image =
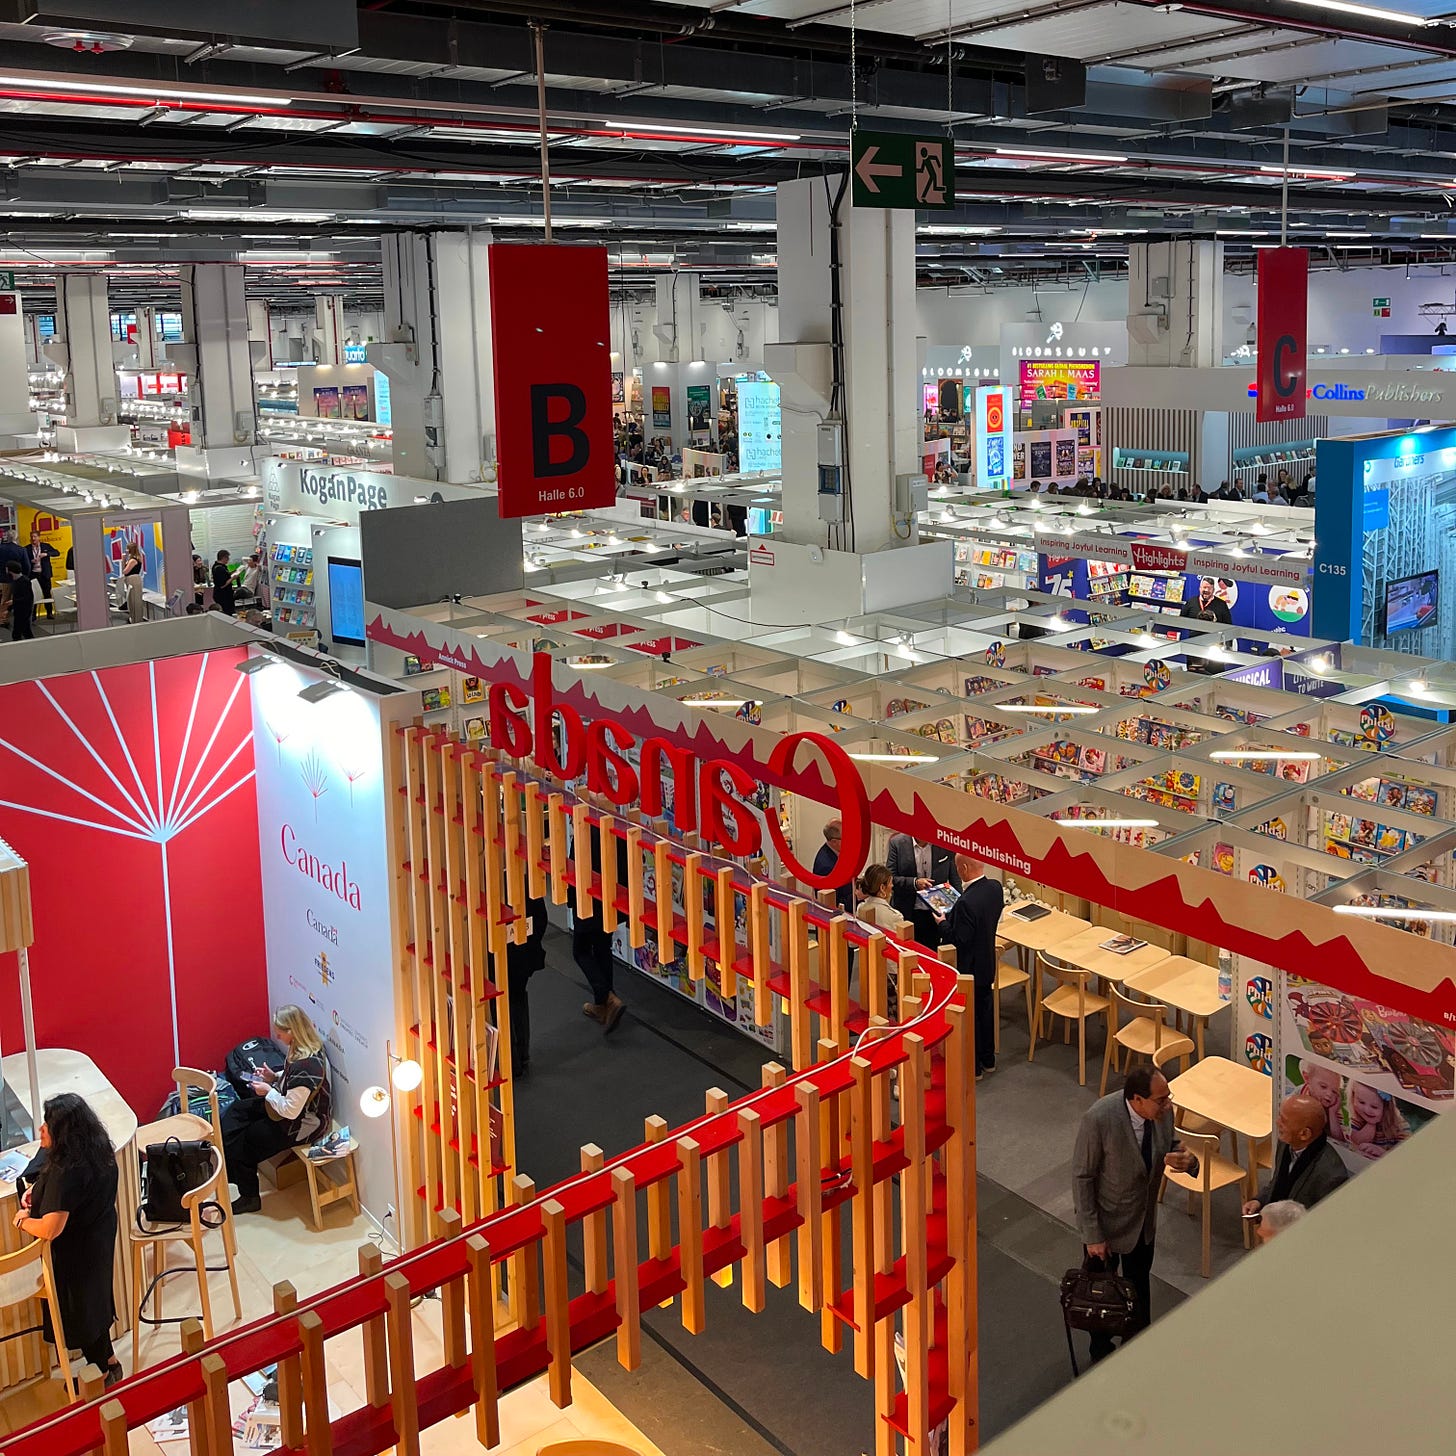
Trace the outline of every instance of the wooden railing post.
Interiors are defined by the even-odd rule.
[[[582,1221],[584,1287],[591,1293],[600,1295],[605,1291],[608,1281],[608,1268],[607,1251],[608,1244],[607,1213],[604,1209],[587,1214]],[[582,1173],[599,1173],[604,1165],[604,1155],[601,1148],[593,1144],[585,1144],[580,1151]]]
[[[788,1125],[786,1121],[779,1121],[763,1130],[765,1197],[772,1199],[781,1199],[787,1196],[789,1185]],[[786,1234],[768,1244],[766,1251],[766,1271],[769,1282],[776,1288],[786,1288],[793,1278],[790,1237]],[[763,1065],[761,1075],[764,1088],[776,1088],[785,1085],[787,1075],[785,1069],[775,1061]]]
[[[641,1355],[638,1237],[638,1217],[635,1180],[629,1168],[614,1168],[611,1175],[614,1197],[612,1210],[613,1266],[618,1324],[616,1341],[619,1364],[629,1371],[639,1367]]]
[[[200,1367],[204,1383],[204,1423],[211,1456],[226,1456],[234,1450],[233,1425],[228,1394],[228,1375],[225,1361],[218,1354],[206,1354],[201,1358]]]
[[[851,1064],[853,1083],[850,1096],[851,1165],[855,1191],[851,1209],[852,1231],[854,1312],[854,1367],[857,1374],[866,1380],[874,1377],[873,1313],[876,1265],[875,1256],[875,1190],[873,1184],[873,1072],[870,1062],[856,1055]]]
[[[414,1364],[410,1284],[402,1274],[389,1273],[384,1276],[386,1298],[391,1388],[390,1397],[396,1440],[396,1451],[402,1456],[419,1456],[419,1433]]]
[[[442,1340],[446,1361],[451,1368],[458,1369],[464,1365],[468,1357],[466,1337],[466,1313],[464,1275],[443,1283],[439,1290],[442,1309]],[[441,1238],[452,1239],[459,1235],[462,1218],[453,1208],[440,1210],[438,1217]]]
[[[189,1450],[192,1456],[210,1456],[210,1431],[205,1393],[187,1405]],[[184,1354],[195,1357],[201,1355],[205,1342],[205,1333],[199,1320],[192,1318],[185,1321],[181,1328],[181,1343]]]
[[[761,1117],[754,1108],[739,1110],[738,1125],[741,1135],[738,1152],[740,1235],[745,1250],[742,1266],[742,1303],[751,1312],[761,1312],[764,1306],[765,1255],[763,1217],[764,1181],[764,1143]]]
[[[796,1171],[798,1211],[802,1220],[798,1232],[798,1281],[800,1306],[811,1312],[819,1312],[823,1302],[822,1269],[822,1162],[820,1142],[820,1099],[817,1087],[802,1081],[794,1085],[798,1109],[795,1127]]]
[[[706,1160],[708,1209],[707,1226],[716,1230],[728,1230],[731,1222],[731,1187],[730,1150],[722,1149],[709,1155]],[[726,1112],[731,1100],[723,1089],[715,1087],[705,1093],[706,1112],[710,1115],[720,1115]],[[731,1288],[734,1276],[733,1266],[729,1263],[711,1276],[714,1283],[721,1288]]]
[[[912,1450],[928,1450],[930,1385],[929,1368],[932,1293],[928,1283],[928,1255],[927,1236],[930,1172],[927,1159],[924,1102],[928,1055],[922,1036],[907,1032],[903,1041],[908,1056],[901,1073],[900,1104],[907,1166],[901,1177],[901,1234],[904,1251],[906,1288],[909,1299],[902,1315],[906,1358],[907,1428]]]
[[[541,1213],[545,1229],[543,1253],[544,1275],[544,1303],[547,1345],[549,1353],[548,1386],[551,1400],[559,1409],[571,1405],[571,1338],[566,1241],[567,1225],[564,1208],[557,1200],[549,1199],[542,1204]]]
[[[507,1262],[509,1274],[509,1304],[512,1316],[522,1328],[534,1328],[539,1321],[539,1278],[538,1265],[534,1245],[511,1253]],[[519,1174],[512,1177],[509,1184],[511,1206],[524,1206],[535,1199],[535,1183],[530,1178]]]
[[[332,1449],[332,1435],[328,1407],[323,1327],[321,1317],[311,1309],[298,1318],[298,1327],[302,1349],[301,1355],[306,1439],[309,1456],[329,1456]]]
[[[475,1394],[476,1436],[479,1444],[488,1449],[499,1444],[498,1382],[495,1345],[495,1303],[492,1288],[490,1249],[486,1240],[479,1235],[470,1235],[466,1242],[468,1265],[467,1282],[471,1335],[471,1353],[473,1386]]]
[[[99,1413],[105,1456],[128,1456],[128,1436],[126,1411],[119,1401],[111,1399],[102,1406]]]
[[[280,1441],[283,1447],[292,1449],[302,1445],[304,1438],[302,1380],[300,1359],[296,1354],[279,1360],[277,1370],[278,1398],[280,1417]],[[290,1281],[282,1281],[273,1285],[273,1305],[275,1314],[293,1314],[297,1307],[296,1290]],[[378,1251],[376,1245],[365,1245]]]
[[[389,1369],[386,1322],[381,1313],[364,1321],[360,1327],[363,1350],[363,1361],[366,1401],[372,1408],[379,1409],[389,1402]],[[378,1245],[368,1242],[358,1248],[358,1266],[360,1275],[367,1278],[380,1275],[383,1267],[382,1251]]]
[[[701,1180],[702,1160],[700,1146],[691,1136],[678,1139],[678,1242],[681,1274],[684,1281],[681,1316],[683,1327],[691,1334],[701,1333],[705,1325],[703,1239],[703,1218]]]

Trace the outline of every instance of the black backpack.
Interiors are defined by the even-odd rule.
[[[1071,1337],[1074,1329],[1094,1335],[1125,1336],[1132,1329],[1137,1307],[1137,1297],[1131,1281],[1116,1274],[1088,1267],[1094,1260],[1089,1257],[1086,1263],[1065,1273],[1061,1283],[1060,1298],[1074,1375],[1080,1374]]]
[[[240,1095],[248,1095],[255,1067],[267,1066],[277,1073],[282,1071],[286,1058],[282,1047],[270,1037],[256,1037],[243,1042],[228,1053],[225,1064],[226,1077]]]

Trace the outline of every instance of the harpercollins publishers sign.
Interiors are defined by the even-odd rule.
[[[1277,585],[1302,585],[1309,573],[1308,560],[1274,556],[1233,558],[1212,552],[1186,550],[1173,546],[1094,534],[1056,534],[1039,531],[1036,536],[1037,550],[1051,558],[1084,558],[1115,563],[1138,571],[1175,571]]]

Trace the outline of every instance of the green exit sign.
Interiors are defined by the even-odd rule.
[[[15,287],[15,276],[13,271],[0,271],[0,290],[5,292],[14,291]]]
[[[899,209],[949,209],[955,206],[955,169],[953,140],[944,136],[929,138],[897,133],[864,132],[857,129],[852,133],[852,201],[854,206]]]

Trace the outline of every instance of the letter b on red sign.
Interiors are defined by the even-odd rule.
[[[616,495],[612,402],[607,258],[604,248],[560,245],[492,244],[489,254],[500,516],[514,517],[611,505]]]

